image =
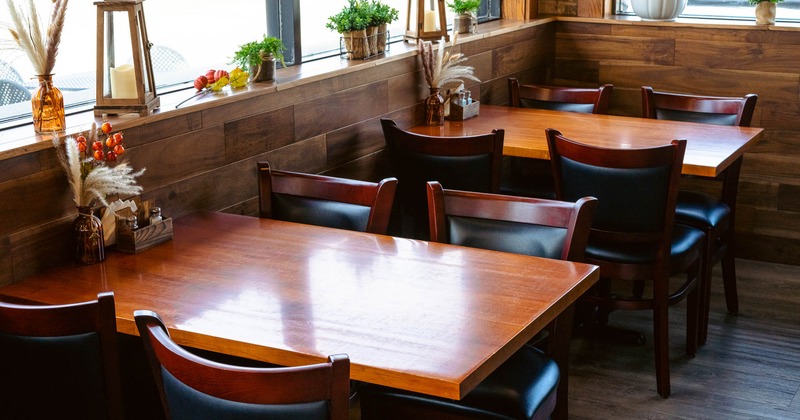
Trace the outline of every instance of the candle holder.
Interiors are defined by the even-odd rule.
[[[446,25],[445,4],[445,0],[429,0],[430,9],[425,7],[426,0],[408,0],[408,9],[406,31],[404,37],[404,41],[415,42],[418,40],[426,40],[437,41],[443,37],[445,38],[445,42],[449,42],[449,36]],[[412,23],[412,16],[416,16],[416,21]]]
[[[142,2],[145,0],[107,0],[93,3],[97,6],[97,35],[96,94],[95,116],[106,114],[120,114],[137,113],[143,117],[160,106],[160,99],[156,95],[150,51],[151,44],[148,39]]]

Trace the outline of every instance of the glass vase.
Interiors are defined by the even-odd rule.
[[[33,94],[31,100],[34,129],[37,133],[51,133],[55,131],[62,131],[66,129],[64,103],[63,96],[60,90],[53,85],[52,80],[52,74],[45,75],[37,75],[39,82],[39,86]]]
[[[440,89],[438,88],[430,87],[430,95],[425,102],[425,110],[426,116],[425,123],[429,126],[440,126],[444,124],[444,100],[440,93]]]
[[[78,206],[78,215],[73,223],[72,228],[75,251],[75,259],[76,263],[86,265],[92,264],[104,261],[104,237],[102,223],[100,219],[94,215],[94,206]]]

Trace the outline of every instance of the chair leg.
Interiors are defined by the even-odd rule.
[[[700,309],[700,316],[698,332],[698,341],[699,345],[704,345],[707,340],[710,312],[710,304],[711,286],[714,260],[713,262],[714,242],[709,236],[707,231],[704,241],[704,246],[700,266],[699,281],[696,287],[699,289]]]
[[[730,314],[738,314],[739,309],[738,300],[738,295],[736,282],[735,261],[734,250],[731,243],[721,261],[722,264],[723,280],[727,309]]]
[[[690,357],[694,357],[698,347],[700,324],[700,315],[703,310],[702,303],[703,288],[701,273],[699,269],[701,264],[695,264],[690,270],[688,275],[694,278],[695,285],[689,293],[687,297],[687,314],[686,337],[686,354]]]
[[[661,397],[666,398],[671,394],[670,383],[669,350],[668,309],[668,278],[656,278],[654,281],[654,301],[653,316],[654,338],[654,345],[657,391]]]

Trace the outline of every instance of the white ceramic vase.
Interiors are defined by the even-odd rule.
[[[682,13],[687,3],[687,0],[631,0],[631,5],[635,14],[643,20],[652,21],[673,21]]]

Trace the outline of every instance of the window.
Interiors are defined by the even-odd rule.
[[[232,57],[239,45],[258,39],[265,34],[281,37],[288,49],[286,57],[288,63],[297,63],[317,58],[334,56],[339,54],[339,36],[325,27],[328,17],[338,12],[348,0],[227,0],[222,3],[215,0],[149,0],[143,3],[149,40],[153,45],[151,55],[158,94],[189,87],[195,78],[210,69],[230,69]],[[68,114],[90,109],[95,102],[96,6],[90,1],[71,1],[68,6],[66,19],[55,67],[54,83],[63,93]],[[19,74],[17,82],[29,91],[36,89],[38,83],[26,54],[6,46],[13,42],[7,27],[10,22],[0,21],[0,79],[14,78],[10,69]],[[0,128],[30,123],[30,102],[24,100],[16,103],[0,103]],[[408,0],[382,0],[387,4],[399,10],[401,16],[389,29],[393,41],[400,40],[405,30]],[[478,21],[500,18],[500,0],[482,0]],[[33,0],[42,16],[42,21],[46,26],[51,0]],[[6,4],[1,4],[3,20],[7,19]],[[302,60],[295,59],[295,51],[302,51]],[[303,48],[294,49],[297,39]],[[452,25],[452,16],[448,15],[447,22]]]
[[[754,20],[754,6],[750,4],[748,0],[688,0],[687,6],[680,17],[703,18],[739,19],[748,20]],[[793,21],[800,21],[800,0],[786,0],[778,5],[776,20]],[[629,0],[616,0],[616,14],[634,14]]]

